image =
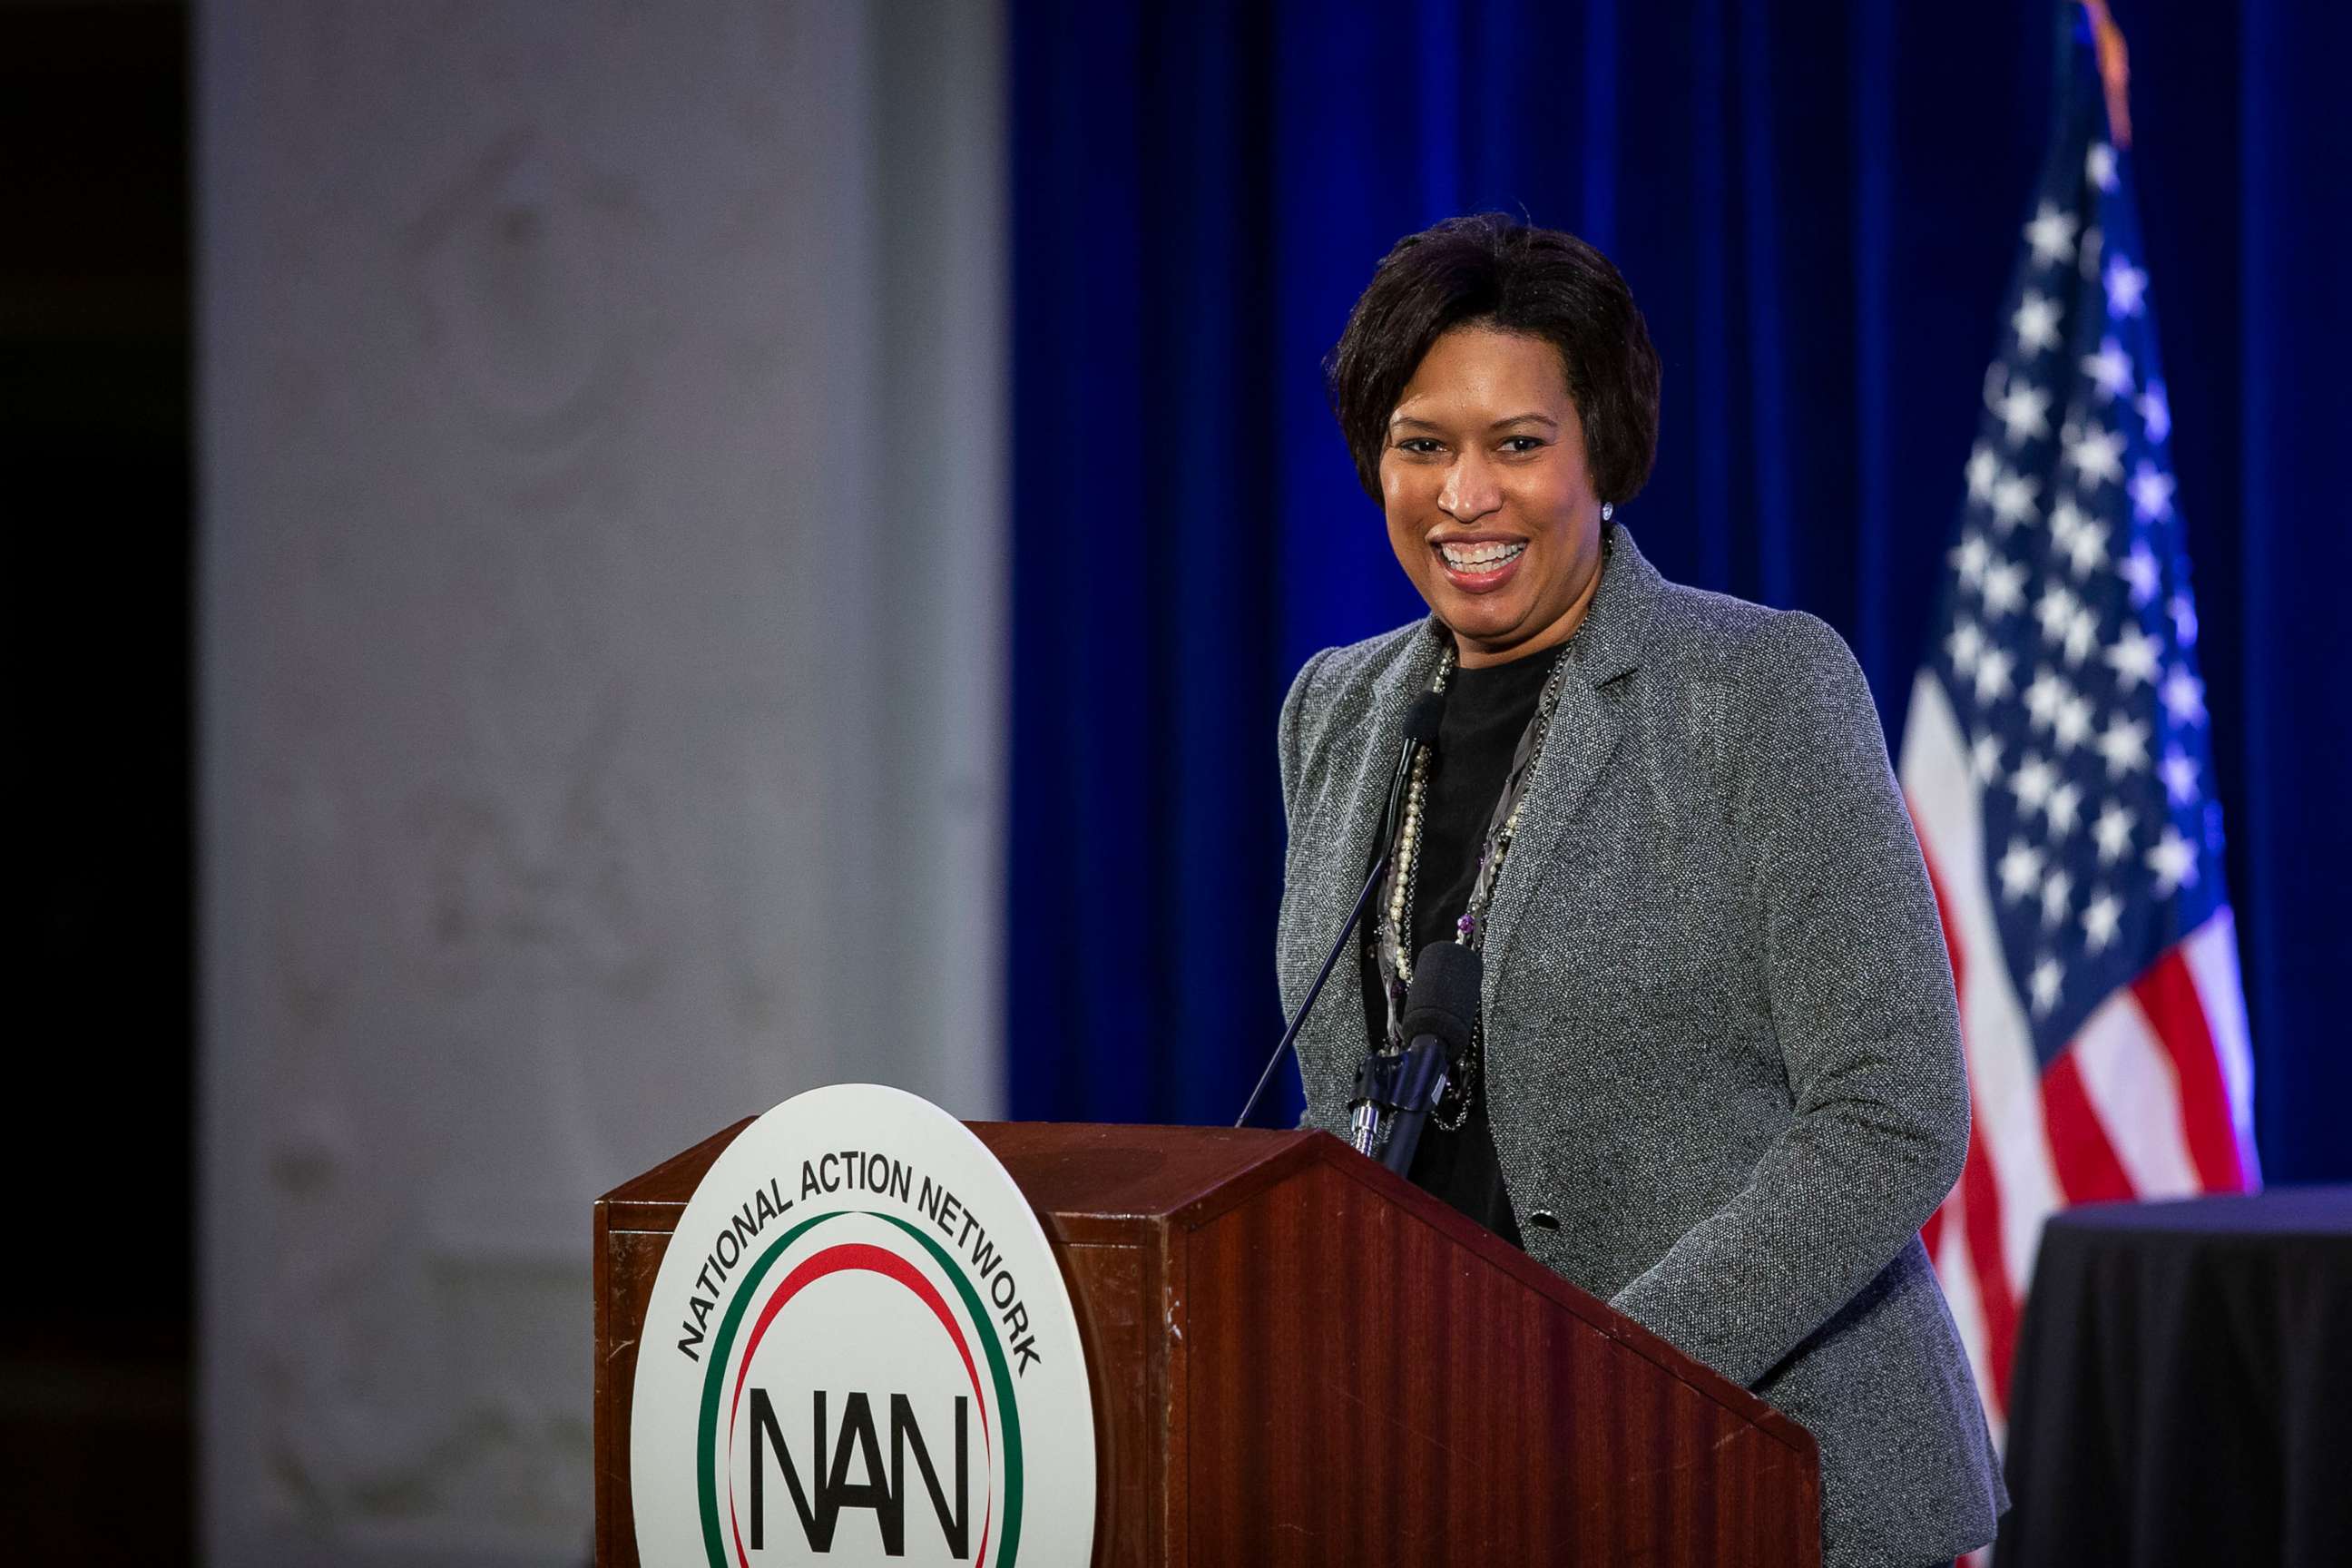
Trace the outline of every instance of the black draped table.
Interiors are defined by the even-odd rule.
[[[2237,1564],[2352,1565],[2352,1186],[2160,1203],[2093,1205],[2056,1215],[2047,1225],[2021,1328],[2011,1388],[2007,1475],[2014,1503],[1994,1554],[1999,1568],[2082,1568],[2085,1565]]]

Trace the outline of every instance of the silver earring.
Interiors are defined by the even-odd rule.
[[[1613,503],[1604,502],[1600,510],[1601,519],[1604,523],[1610,521],[1613,516]]]

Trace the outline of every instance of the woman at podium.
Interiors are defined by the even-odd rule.
[[[1359,946],[1362,1006],[1325,1005],[1298,1037],[1309,1123],[1346,1137],[1358,1063],[1399,1038],[1413,965],[1434,943],[1474,947],[1485,963],[1481,1005],[1412,1160],[1412,1180],[1807,1426],[1820,1444],[1827,1563],[1943,1563],[1990,1540],[2006,1497],[1963,1349],[1916,1232],[1957,1181],[1969,1135],[1968,1094],[1948,964],[1930,889],[1859,667],[1823,622],[1669,583],[1644,558],[1622,518],[1654,466],[1660,365],[1628,287],[1610,260],[1576,237],[1486,216],[1451,220],[1402,240],[1379,265],[1326,366],[1333,406],[1400,566],[1430,608],[1427,619],[1307,660],[1281,710],[1280,755],[1289,838],[1278,951],[1287,1002],[1302,997],[1369,865],[1408,713],[1425,692],[1444,694],[1436,741],[1411,771],[1387,873]]]

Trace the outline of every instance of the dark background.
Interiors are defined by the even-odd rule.
[[[0,1514],[12,1563],[174,1563],[192,1555],[193,1131],[191,276],[186,11],[164,4],[0,5],[0,150],[8,212],[0,258],[0,395],[21,701],[28,721],[16,806],[19,906],[31,916],[19,978],[29,1015],[11,1054],[11,1124],[0,1163],[16,1228],[0,1312]]]

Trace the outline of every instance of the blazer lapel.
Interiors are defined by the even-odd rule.
[[[1335,758],[1350,784],[1331,797],[1341,805],[1338,822],[1327,824],[1319,837],[1331,852],[1316,854],[1307,864],[1314,883],[1307,905],[1318,961],[1345,920],[1370,868],[1390,780],[1412,703],[1429,688],[1444,649],[1436,622],[1423,622],[1423,634],[1405,638],[1400,651],[1371,679],[1368,710]],[[1317,1059],[1353,1063],[1367,1047],[1366,1027],[1359,1000],[1363,986],[1360,931],[1347,942],[1303,1030],[1299,1047]],[[1377,918],[1367,906],[1366,922]]]
[[[1509,969],[1512,948],[1541,872],[1558,857],[1576,852],[1566,836],[1621,740],[1625,717],[1620,694],[1608,688],[1641,665],[1653,607],[1664,581],[1643,558],[1622,526],[1609,527],[1603,577],[1586,616],[1567,647],[1570,663],[1544,745],[1488,914],[1483,1002],[1487,1016],[1495,1016],[1498,977]]]

